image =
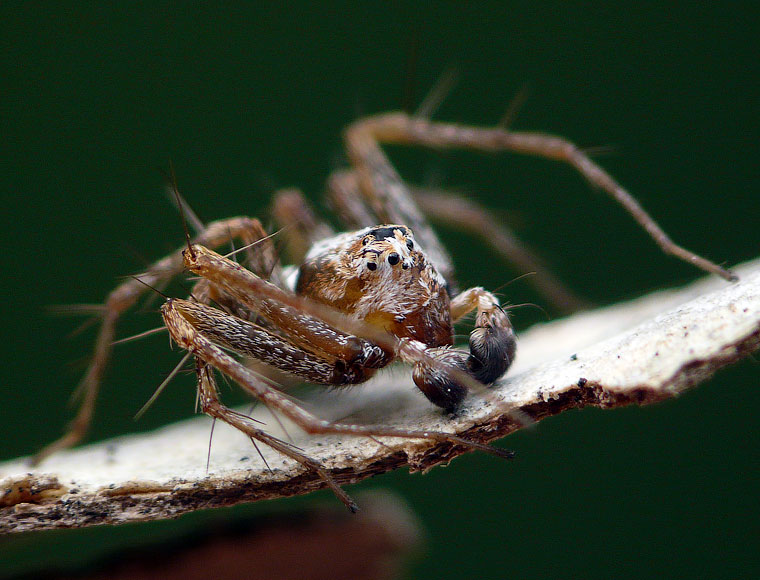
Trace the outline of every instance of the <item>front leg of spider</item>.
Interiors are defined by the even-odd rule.
[[[430,401],[449,412],[456,410],[466,396],[468,383],[492,384],[506,372],[515,355],[515,338],[510,321],[494,296],[481,288],[474,288],[461,293],[452,301],[449,296],[446,282],[417,243],[410,229],[402,225],[380,225],[336,236],[314,246],[301,267],[295,285],[296,293],[330,306],[393,335],[410,345],[408,350],[401,349],[398,355],[404,361],[413,364],[413,381]],[[477,308],[476,326],[470,336],[470,352],[453,348],[453,321]]]

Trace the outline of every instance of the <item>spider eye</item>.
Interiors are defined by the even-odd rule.
[[[412,250],[414,246],[414,244],[412,240],[407,240],[406,245],[409,250]]]
[[[368,236],[362,239],[362,245],[365,246],[370,242],[370,237]]]
[[[397,253],[393,252],[388,257],[388,261],[391,265],[395,265],[399,262],[400,258],[400,257]]]
[[[367,264],[367,268],[372,271],[376,270],[377,268],[377,264],[373,262],[368,262]]]

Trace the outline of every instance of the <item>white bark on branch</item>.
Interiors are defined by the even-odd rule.
[[[456,417],[442,415],[412,386],[409,369],[400,367],[386,372],[367,385],[320,394],[305,403],[321,417],[420,430],[445,430],[483,443],[497,439],[519,428],[504,409],[518,407],[536,420],[587,404],[608,408],[634,403],[645,404],[671,397],[709,377],[713,372],[746,356],[760,345],[760,258],[735,269],[741,280],[733,284],[711,277],[681,289],[658,292],[645,297],[531,328],[519,337],[517,362],[487,399],[473,393]],[[148,433],[120,437],[53,456],[33,471],[24,457],[0,465],[0,532],[73,527],[175,517],[192,510],[306,493],[324,486],[317,475],[267,449],[262,449],[272,471],[266,467],[244,435],[223,425],[216,425],[208,473],[205,466],[211,420],[201,416]],[[342,436],[306,436],[291,425],[286,430],[307,454],[324,464],[342,485],[406,465],[413,470],[425,470],[468,451],[450,444],[384,438],[383,443],[365,438]],[[254,414],[276,436],[280,428],[266,410],[259,408]]]

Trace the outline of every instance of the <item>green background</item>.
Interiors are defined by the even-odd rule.
[[[317,7],[244,4],[216,9],[194,4],[134,3],[120,7],[5,2],[0,9],[0,128],[3,268],[2,459],[30,453],[58,435],[73,411],[66,405],[91,344],[91,333],[67,339],[78,322],[49,316],[46,305],[100,301],[119,276],[141,270],[140,255],[152,260],[182,242],[181,223],[164,197],[160,168],[172,158],[183,193],[204,221],[237,214],[263,215],[273,189],[296,184],[317,201],[329,171],[342,165],[340,129],[357,116],[404,107],[413,84],[414,102],[453,64],[460,72],[460,82],[437,114],[438,118],[481,124],[494,123],[526,82],[531,94],[513,126],[562,134],[583,146],[613,146],[599,162],[633,192],[678,243],[731,265],[756,256],[760,245],[758,186],[758,14],[753,3],[562,3],[384,4],[326,3]],[[406,498],[426,529],[427,544],[408,570],[409,577],[734,577],[758,573],[756,392],[760,368],[750,359],[677,399],[653,407],[567,413],[512,436],[504,444],[520,453],[509,465],[477,454],[421,477],[399,472],[369,480],[349,491],[387,486]],[[572,170],[552,162],[505,155],[393,151],[392,156],[410,181],[458,188],[496,211],[549,260],[557,274],[579,293],[602,305],[697,278],[698,272],[662,255],[624,212],[588,187]],[[157,426],[193,413],[192,378],[178,379],[138,425],[131,418],[177,359],[162,337],[118,348],[98,409],[92,440]],[[80,563],[110,548],[168,536],[206,521],[203,515],[170,523],[36,534],[0,543],[0,576],[46,564]],[[495,288],[522,273],[503,269],[498,258],[474,240],[443,230],[460,268],[461,282]],[[332,499],[323,493],[237,510],[246,515]],[[135,315],[120,328],[122,336],[157,325],[155,311]],[[545,303],[522,280],[508,287],[509,301]],[[541,320],[542,314],[526,308],[514,313],[520,329]],[[416,50],[416,72],[409,83],[407,61]]]

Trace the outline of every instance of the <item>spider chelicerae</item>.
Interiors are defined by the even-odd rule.
[[[307,382],[336,386],[361,383],[396,359],[412,366],[414,383],[431,402],[446,411],[455,411],[468,392],[501,379],[515,357],[515,336],[508,316],[493,293],[479,287],[458,291],[451,259],[420,209],[482,233],[522,269],[539,271],[540,289],[559,305],[571,310],[580,303],[545,271],[530,253],[475,205],[461,198],[415,194],[401,179],[380,147],[383,143],[520,152],[571,163],[589,182],[618,201],[666,252],[729,280],[733,273],[673,243],[630,194],[579,148],[563,138],[540,133],[516,132],[503,127],[483,128],[438,122],[402,113],[390,113],[361,119],[345,130],[345,141],[352,168],[334,173],[328,181],[329,201],[339,217],[353,231],[337,234],[317,218],[301,194],[292,189],[274,194],[273,213],[300,268],[281,268],[271,237],[256,218],[235,217],[203,225],[188,212],[198,234],[184,246],[112,291],[101,310],[102,321],[92,360],[83,380],[84,397],[68,433],[38,453],[37,460],[80,441],[90,425],[99,385],[113,345],[117,320],[150,286],[159,286],[186,270],[199,277],[188,299],[167,298],[160,311],[171,338],[195,360],[201,410],[315,471],[351,510],[356,506],[322,465],[256,426],[248,417],[223,405],[218,396],[214,369],[231,378],[250,394],[311,433],[338,433],[376,437],[384,436],[444,441],[509,457],[512,453],[448,433],[331,422],[318,418],[282,393],[275,382],[250,369],[245,360],[250,358]],[[477,312],[467,348],[454,347],[453,323],[472,311]],[[242,242],[240,263],[212,251],[234,240]]]

